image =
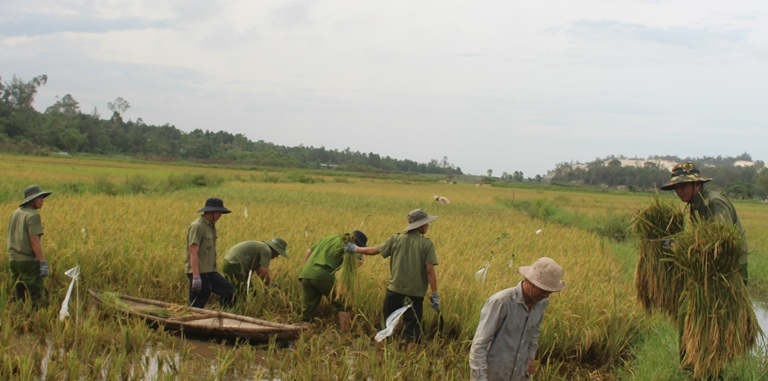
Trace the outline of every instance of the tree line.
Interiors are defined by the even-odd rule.
[[[48,79],[46,75],[41,75],[25,81],[14,75],[10,81],[3,82],[0,77],[0,149],[30,154],[45,154],[54,152],[79,153],[106,155],[124,155],[155,160],[178,160],[213,163],[295,168],[337,168],[351,171],[370,172],[388,172],[453,175],[462,173],[460,168],[450,163],[446,157],[431,160],[427,163],[420,163],[407,159],[398,159],[373,153],[363,153],[347,148],[343,150],[299,146],[291,147],[276,145],[262,140],[252,141],[242,134],[234,134],[224,131],[215,132],[198,129],[187,133],[170,124],[150,125],[143,122],[141,118],[125,121],[123,116],[130,106],[128,101],[120,97],[106,104],[111,113],[109,118],[102,118],[95,107],[91,113],[82,113],[79,104],[72,95],[66,94],[41,113],[32,107],[38,87],[45,85]]]
[[[666,161],[676,162],[691,161],[697,165],[703,176],[713,179],[710,186],[717,188],[730,197],[736,199],[751,199],[755,198],[764,199],[768,196],[768,171],[762,161],[753,161],[748,152],[735,157],[721,157],[681,158],[674,156],[655,156],[649,157],[642,167],[632,166],[622,166],[621,159],[627,158],[611,156],[604,158],[597,158],[592,162],[584,164],[560,163],[551,174],[550,182],[614,188],[621,187],[626,187],[630,190],[655,190],[670,179],[670,170],[659,163]],[[735,165],[741,161],[753,162],[753,165]]]

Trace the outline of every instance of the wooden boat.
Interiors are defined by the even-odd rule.
[[[300,326],[278,323],[225,312],[197,308],[154,300],[89,289],[90,297],[104,308],[140,318],[171,331],[179,331],[188,335],[230,340],[267,341],[274,337],[277,341],[283,341],[296,339],[304,328]]]

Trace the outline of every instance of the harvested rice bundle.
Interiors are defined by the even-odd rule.
[[[693,223],[691,228],[679,236],[674,258],[675,264],[683,274],[684,283],[681,297],[680,318],[682,322],[681,350],[684,354],[681,363],[681,367],[693,369],[694,377],[717,376],[731,360],[746,353],[755,345],[757,336],[760,331],[743,279],[739,271],[739,259],[742,248],[741,243],[742,233],[733,226],[718,220],[703,221],[699,220]]]
[[[347,253],[347,252],[342,249],[343,260],[342,265],[335,271],[336,279],[334,286],[332,298],[338,300],[343,301],[345,306],[351,305],[355,296],[355,283],[358,265],[359,261],[355,253]],[[343,236],[342,244],[355,242],[355,238],[352,234],[346,233]]]
[[[98,296],[101,300],[103,306],[109,309],[117,310],[121,310],[127,307],[127,304],[120,298],[120,294],[116,292],[110,291],[102,291],[98,293]]]
[[[639,255],[635,275],[635,284],[638,299],[648,314],[658,311],[663,311],[674,320],[677,318],[678,303],[682,282],[679,272],[670,257],[672,253],[669,244],[674,236],[682,231],[685,225],[685,214],[681,209],[676,207],[671,202],[663,200],[657,193],[650,206],[633,214],[633,226],[639,238]]]

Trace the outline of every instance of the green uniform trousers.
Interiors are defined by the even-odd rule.
[[[241,298],[245,298],[247,294],[247,290],[248,274],[243,274],[240,264],[232,264],[225,260],[224,259],[222,266],[222,272],[225,278],[234,286],[235,292],[234,300],[236,301]],[[254,289],[254,285],[251,283],[251,293]]]
[[[28,295],[30,299],[35,304],[46,301],[48,293],[43,283],[43,279],[40,275],[40,265],[38,261],[10,261],[11,281],[14,282],[14,294],[17,300],[24,301]]]
[[[314,317],[323,296],[331,299],[330,295],[334,287],[335,281],[311,279],[301,278],[302,288],[302,307],[301,320],[305,322],[310,322]],[[350,311],[351,309],[347,306],[345,306],[344,300],[331,300],[332,305],[339,311]]]

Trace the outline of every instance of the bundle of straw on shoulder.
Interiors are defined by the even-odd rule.
[[[639,256],[636,267],[635,276],[635,284],[638,300],[648,314],[658,311],[664,312],[674,321],[677,317],[678,303],[682,282],[679,272],[670,257],[673,253],[670,249],[671,245],[665,245],[665,241],[673,243],[675,235],[683,231],[685,224],[685,214],[681,209],[674,206],[670,201],[665,201],[657,193],[650,206],[636,212],[633,216],[633,227],[639,238]]]
[[[683,322],[681,348],[685,354],[680,365],[693,368],[694,377],[717,376],[731,360],[746,353],[755,345],[760,329],[742,277],[739,271],[739,260],[742,250],[741,242],[742,234],[734,226],[715,219],[706,221],[696,220],[689,229],[680,235],[674,258],[675,264],[683,274],[684,286],[681,298],[680,318]]]
[[[355,296],[355,284],[358,264],[358,260],[355,254],[344,251],[343,246],[346,242],[354,243],[354,236],[348,233],[343,235],[342,243],[342,251],[343,261],[340,267],[335,272],[336,280],[332,294],[332,298],[343,302],[346,307],[353,303]]]

